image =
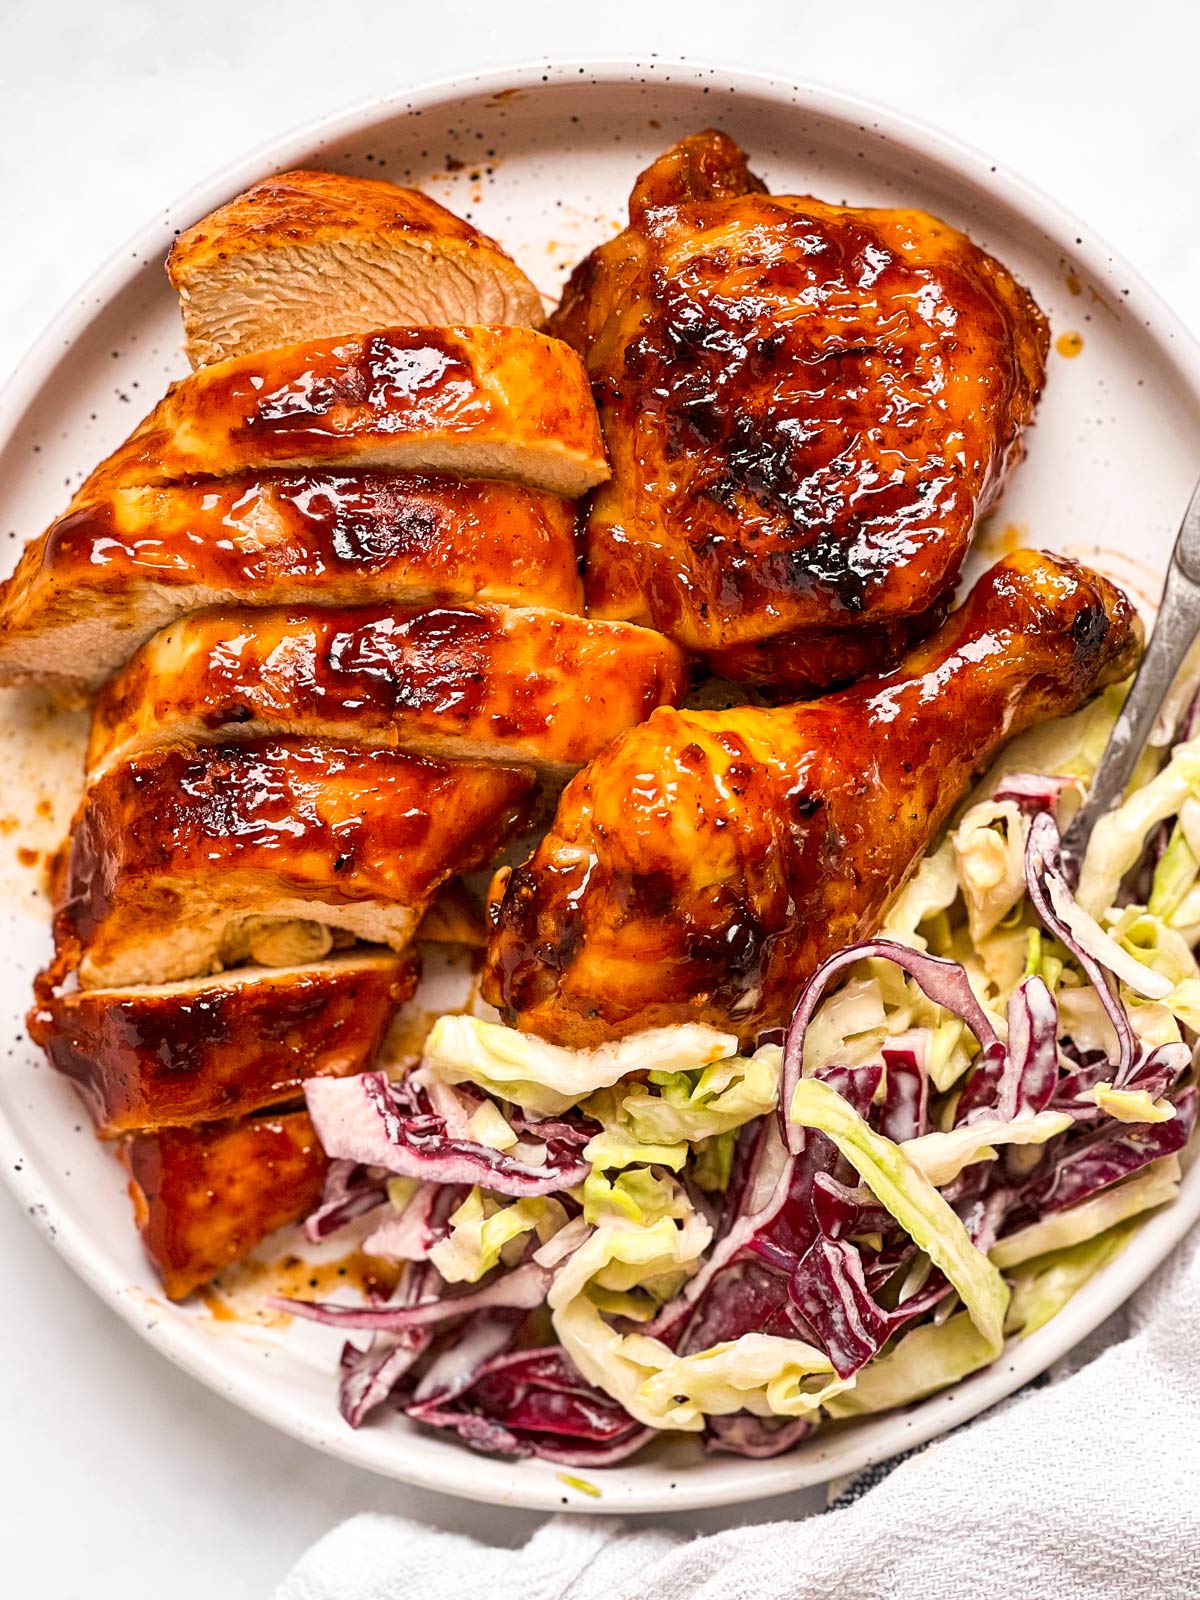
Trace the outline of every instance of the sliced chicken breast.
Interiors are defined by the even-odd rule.
[[[608,470],[589,382],[580,357],[565,344],[528,329],[510,327],[396,327],[366,335],[297,344],[216,363],[175,384],[129,439],[98,467],[81,491],[82,500],[101,498],[116,488],[162,484],[198,477],[226,477],[253,469],[332,466],[506,479],[574,499],[608,477]]]
[[[62,690],[96,689],[152,635],[181,615],[222,603],[343,605],[386,600],[407,604],[471,600],[545,605],[564,612],[582,611],[573,502],[512,483],[409,474],[315,472],[308,474],[244,474],[218,481],[120,489],[92,500],[80,500],[25,552],[13,576],[0,589],[0,685],[44,682]]]
[[[414,994],[421,966],[415,954],[365,948],[310,965],[285,968],[248,967],[213,976],[141,988],[77,990],[49,997],[30,1014],[30,1032],[55,1068],[74,1082],[102,1137],[241,1115],[296,1099],[309,1077],[349,1075],[369,1069],[396,1009]]]
[[[151,639],[101,693],[96,705],[87,764],[94,775],[142,750],[176,740],[283,733],[336,738],[467,760],[532,763],[558,770],[576,767],[662,704],[675,704],[687,688],[686,659],[661,634],[632,624],[598,622],[543,610],[463,606],[430,608],[358,607],[352,610],[227,608],[193,615]]]
[[[169,1128],[131,1136],[121,1146],[136,1222],[148,1256],[171,1300],[182,1300],[281,1227],[297,1221],[316,1208],[329,1164],[305,1111],[188,1128]]]
[[[299,340],[320,339],[395,325],[489,323],[540,326],[544,318],[541,299],[533,284],[496,242],[421,192],[378,180],[323,171],[295,170],[262,180],[182,233],[171,249],[166,268],[180,299],[192,367]]]
[[[325,957],[337,932],[400,949],[408,943],[429,900],[444,881],[489,859],[523,822],[530,808],[534,779],[514,770],[437,763],[388,751],[284,740],[199,748],[178,745],[144,754],[108,772],[88,790],[75,822],[55,924],[58,977],[76,968],[83,989],[169,983],[249,960],[268,966],[288,966]]]

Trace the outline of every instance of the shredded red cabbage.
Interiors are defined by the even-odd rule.
[[[464,1187],[422,1183],[402,1211],[391,1210],[362,1243],[367,1253],[398,1261],[426,1261],[434,1246],[447,1232],[447,1219],[469,1192]]]
[[[559,1347],[514,1352],[486,1360],[468,1380],[454,1389],[419,1399],[406,1408],[408,1416],[427,1425],[454,1430],[475,1448],[510,1456],[536,1455],[561,1465],[598,1466],[613,1464],[640,1449],[653,1432],[634,1421],[620,1404],[586,1382]]]
[[[442,1401],[468,1387],[484,1364],[509,1350],[527,1318],[525,1311],[509,1308],[478,1311],[459,1333],[445,1341],[434,1359],[424,1367],[410,1398],[416,1404],[436,1397]]]
[[[519,1159],[517,1155],[449,1136],[445,1118],[436,1112],[425,1089],[408,1079],[396,1083],[377,1072],[342,1078],[313,1079],[305,1085],[307,1107],[324,1150],[333,1157],[436,1183],[478,1185],[507,1196],[534,1196],[554,1193],[582,1183],[590,1169],[581,1152],[596,1125],[586,1134],[581,1124],[564,1139],[561,1122],[524,1124],[544,1145],[544,1159],[537,1164]]]
[[[813,1178],[812,1193],[813,1208],[821,1234],[831,1239],[887,1231],[894,1227],[894,1221],[884,1207],[876,1204],[868,1193],[850,1187],[824,1172],[817,1172]]]
[[[823,1221],[840,1236],[851,1218],[847,1180],[855,1177],[828,1137],[808,1129],[798,1154],[783,1154],[777,1177],[765,1198],[752,1173],[742,1191],[743,1210],[727,1228],[705,1265],[647,1330],[684,1354],[755,1331],[820,1340],[833,1360],[849,1361],[850,1340],[867,1324],[874,1326],[873,1311],[860,1298],[867,1292],[856,1246],[825,1231]],[[856,1069],[826,1068],[816,1074],[830,1083],[864,1116],[868,1115],[882,1078],[881,1066]],[[754,1163],[760,1168],[774,1166],[781,1154],[773,1123],[759,1143]],[[875,1223],[877,1214],[863,1219]]]
[[[855,945],[830,957],[803,988],[787,1035],[778,1112],[783,1133],[792,1152],[798,1151],[804,1132],[790,1121],[790,1104],[802,1073],[804,1042],[808,1026],[831,979],[840,971],[866,958],[887,958],[908,974],[932,1002],[959,1016],[973,1032],[984,1050],[1002,1048],[984,1011],[971,988],[965,971],[958,963],[924,953],[890,940],[874,940]]]
[[[415,1328],[432,1327],[484,1310],[503,1308],[530,1310],[542,1304],[551,1280],[550,1271],[529,1260],[511,1271],[502,1273],[469,1291],[409,1305],[392,1303],[380,1306],[361,1306],[309,1301],[273,1296],[268,1303],[274,1308],[328,1326],[373,1331],[398,1332]]]
[[[1064,790],[1078,786],[1075,779],[1025,773],[1014,773],[1003,776],[999,781],[992,797],[996,802],[1011,801],[1028,814],[1043,812],[1054,813]]]
[[[961,1094],[955,1116],[956,1125],[997,1118],[1007,1120],[1046,1109],[1054,1093],[1059,1073],[1057,1037],[1058,1007],[1042,978],[1034,976],[1023,980],[1010,998],[1007,1013],[1009,1039],[1006,1051],[985,1051],[972,1070]]]
[[[386,1179],[354,1161],[337,1159],[330,1162],[320,1203],[304,1222],[304,1232],[312,1243],[319,1243],[355,1219],[384,1204],[387,1199]]]
[[[1012,1232],[1047,1215],[1071,1208],[1163,1157],[1178,1153],[1186,1144],[1196,1124],[1198,1090],[1193,1086],[1181,1090],[1172,1098],[1176,1116],[1165,1122],[1148,1124],[1120,1124],[1109,1120],[1097,1129],[1068,1132],[1047,1146],[1038,1167],[1013,1198],[1003,1232]]]
[[[1096,1103],[1092,1092],[1098,1085],[1110,1083],[1113,1068],[1103,1052],[1092,1052],[1087,1059],[1081,1060],[1077,1070],[1059,1078],[1050,1106],[1052,1110],[1068,1112],[1078,1122],[1102,1120],[1105,1114]],[[1193,1053],[1185,1043],[1159,1045],[1147,1054],[1137,1064],[1123,1088],[1132,1091],[1144,1091],[1153,1099],[1160,1099],[1190,1067]],[[1063,1052],[1070,1059],[1080,1059],[1071,1056],[1069,1043]]]
[[[376,1333],[365,1348],[361,1349],[348,1341],[343,1347],[340,1360],[339,1411],[351,1427],[358,1428],[367,1417],[390,1399],[433,1342],[434,1330],[426,1327],[415,1327],[392,1333]],[[395,1304],[414,1305],[435,1294],[430,1268],[419,1267],[408,1270],[397,1286]]]
[[[788,1293],[805,1324],[817,1334],[839,1377],[850,1377],[875,1356],[889,1335],[892,1320],[874,1299],[866,1281],[862,1257],[848,1241],[820,1237],[796,1265],[788,1281]]]
[[[341,1415],[352,1428],[359,1428],[372,1413],[392,1399],[403,1380],[432,1343],[433,1335],[429,1330],[411,1330],[395,1335],[377,1334],[364,1350],[347,1341],[341,1353],[338,1404]]]
[[[1107,972],[1097,960],[1081,946],[1053,909],[1048,886],[1052,881],[1060,894],[1073,904],[1072,890],[1060,861],[1060,834],[1053,817],[1043,811],[1032,819],[1026,848],[1025,871],[1029,897],[1043,926],[1068,949],[1095,988],[1115,1031],[1119,1049],[1112,1081],[1122,1087],[1134,1067],[1137,1052],[1134,1036],[1127,1016]]]
[[[884,1045],[881,1050],[885,1068],[884,1103],[879,1118],[879,1131],[896,1143],[920,1136],[927,1131],[929,1077],[912,1050],[893,1048]]]
[[[709,1417],[705,1433],[705,1448],[708,1453],[730,1453],[753,1459],[767,1459],[786,1452],[814,1431],[816,1424],[808,1418],[761,1418],[748,1412],[739,1412],[731,1415]]]

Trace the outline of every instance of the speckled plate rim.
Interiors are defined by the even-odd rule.
[[[1010,1347],[991,1368],[908,1410],[844,1427],[772,1462],[712,1457],[685,1469],[663,1468],[660,1480],[628,1482],[620,1467],[590,1474],[603,1488],[599,1499],[571,1493],[547,1464],[471,1457],[444,1439],[367,1428],[356,1433],[339,1427],[330,1380],[328,1425],[287,1404],[286,1386],[222,1363],[220,1346],[144,1287],[129,1283],[88,1230],[56,1212],[53,1187],[22,1152],[16,1131],[0,1111],[0,1172],[25,1208],[79,1275],[149,1343],[208,1387],[281,1431],[352,1464],[429,1489],[488,1503],[548,1511],[643,1513],[689,1510],[765,1499],[852,1472],[928,1441],[981,1413],[1044,1371],[1104,1321],[1142,1284],[1200,1218],[1200,1162],[1192,1162],[1174,1204],[1147,1220],[1131,1245],[1031,1339]],[[26,354],[0,393],[0,449],[4,448],[27,408],[88,326],[132,283],[149,253],[162,252],[175,232],[264,174],[304,161],[338,138],[358,136],[405,111],[432,110],[452,98],[575,81],[585,73],[589,87],[657,80],[741,92],[874,133],[927,168],[954,174],[1065,250],[1095,282],[1110,285],[1151,331],[1159,351],[1185,388],[1200,399],[1200,346],[1158,295],[1093,232],[1042,192],[973,149],[904,115],[826,87],[678,58],[657,57],[533,62],[439,81],[362,104],[300,128],[229,165],[147,224],[83,286]]]

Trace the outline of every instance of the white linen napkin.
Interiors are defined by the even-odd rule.
[[[309,1551],[277,1591],[276,1600],[621,1600],[1008,1600],[1192,1600],[1200,1596],[1200,1233],[1183,1246],[1104,1331],[1108,1342],[1064,1362],[1049,1385],[1030,1391],[910,1457],[850,1503],[804,1521],[754,1524],[691,1540],[610,1519],[554,1517],[521,1550],[498,1549],[398,1518],[361,1515],[338,1527]]]

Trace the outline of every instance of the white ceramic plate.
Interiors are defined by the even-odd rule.
[[[550,297],[585,250],[618,228],[634,174],[679,135],[717,124],[736,136],[772,188],[842,201],[923,206],[967,230],[1031,287],[1059,334],[1081,333],[1083,350],[1071,360],[1052,352],[1050,379],[1029,450],[982,545],[990,556],[1006,543],[1032,542],[1098,559],[1143,598],[1151,598],[1197,470],[1195,441],[1200,437],[1200,354],[1173,316],[1120,260],[1048,200],[977,155],[891,114],[824,91],[729,71],[658,61],[642,63],[540,66],[454,81],[363,108],[284,141],[218,177],[151,224],[77,297],[26,359],[0,402],[0,481],[10,555],[63,507],[69,490],[185,369],[177,309],[161,266],[173,233],[254,180],[289,165],[321,165],[418,184],[502,239]],[[1130,1248],[1038,1335],[1010,1349],[989,1371],[909,1411],[830,1433],[773,1462],[701,1457],[689,1442],[664,1442],[639,1460],[595,1476],[602,1497],[580,1495],[548,1464],[485,1459],[396,1419],[352,1433],[336,1415],[333,1374],[338,1337],[307,1325],[265,1330],[166,1305],[139,1250],[118,1165],[96,1145],[67,1086],[53,1078],[23,1034],[30,981],[49,943],[27,870],[7,867],[0,913],[0,1001],[12,1042],[0,1073],[0,1159],[6,1179],[79,1273],[151,1343],[214,1389],[296,1437],[380,1473],[476,1499],[535,1508],[622,1511],[676,1510],[758,1499],[858,1468],[944,1432],[1019,1387],[1082,1338],[1131,1293],[1200,1215],[1200,1163],[1190,1170],[1176,1204],[1150,1220]],[[0,752],[0,831],[6,861],[17,839],[48,844],[72,801],[79,720],[48,725],[34,696],[7,700]],[[13,834],[3,829],[42,799],[42,814]]]

